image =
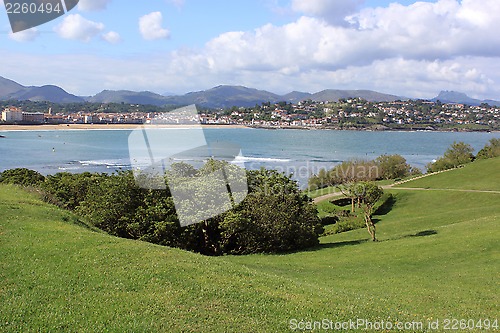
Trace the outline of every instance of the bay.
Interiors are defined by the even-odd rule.
[[[412,165],[425,171],[425,165],[442,155],[453,142],[462,141],[471,145],[477,152],[492,138],[500,138],[500,133],[458,132],[396,132],[390,131],[380,132],[358,131],[300,130],[273,130],[242,128],[210,128],[202,130],[209,145],[226,142],[241,146],[241,155],[235,158],[235,164],[244,165],[248,169],[271,168],[291,174],[304,186],[311,174],[316,173],[322,168],[331,168],[343,161],[356,158],[373,159],[383,154],[400,154]],[[46,175],[61,172],[112,172],[122,169],[126,170],[131,168],[128,144],[128,139],[132,130],[59,130],[57,131],[10,131],[1,133],[5,138],[0,138],[0,171],[21,167],[36,170]],[[206,156],[193,159],[194,164],[204,160]],[[160,131],[183,131],[179,129],[163,129]]]

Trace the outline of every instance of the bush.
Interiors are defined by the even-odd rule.
[[[249,194],[239,205],[220,215],[186,227],[180,226],[173,198],[168,188],[163,190],[144,189],[139,187],[131,170],[110,175],[85,173],[81,174],[59,173],[49,177],[42,183],[40,178],[34,172],[16,171],[2,173],[2,180],[28,180],[31,185],[37,179],[45,195],[45,199],[67,209],[73,210],[100,229],[116,236],[146,241],[162,245],[170,246],[210,255],[262,253],[274,253],[299,250],[319,244],[318,236],[324,231],[317,214],[316,208],[308,197],[302,194],[297,183],[287,176],[276,171],[263,169],[258,171],[248,171]],[[197,170],[180,163],[164,177],[172,177],[175,173],[175,182],[199,175],[208,174],[221,167],[232,168],[237,167],[224,162],[210,160],[203,168]],[[211,182],[203,181],[203,186],[212,186]],[[187,185],[186,190],[192,189]]]
[[[1,173],[0,174],[0,183],[13,184],[22,186],[27,187],[38,187],[45,179],[45,177],[39,173],[35,171],[24,168],[16,168],[18,169],[7,170]]]

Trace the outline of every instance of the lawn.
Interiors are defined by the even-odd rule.
[[[470,193],[451,191],[418,191],[392,190],[396,197],[394,207],[384,215],[376,216],[379,242],[368,242],[369,235],[364,229],[321,238],[321,246],[309,251],[279,255],[265,255],[209,257],[141,242],[115,238],[88,228],[71,214],[39,201],[36,196],[16,187],[2,185],[0,191],[0,332],[283,332],[290,331],[290,320],[320,321],[327,318],[335,322],[362,319],[391,322],[424,322],[447,319],[497,319],[500,312],[500,246],[498,240],[500,216],[499,195],[494,193]],[[490,168],[492,173],[477,177],[479,184],[455,185],[463,187],[485,188],[486,178],[497,179],[500,171],[488,164],[474,163],[468,172],[478,174],[473,168]],[[444,178],[457,178],[455,172],[467,172],[466,168],[426,178],[430,183],[435,176],[438,189],[452,181]]]
[[[402,187],[441,189],[479,190],[500,191],[500,158],[493,158],[495,159],[478,160],[464,166],[464,167],[457,170],[449,171],[431,177],[427,177],[400,185]]]

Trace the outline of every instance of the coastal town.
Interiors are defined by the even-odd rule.
[[[296,103],[281,102],[277,103],[264,103],[250,107],[234,107],[225,109],[201,110],[198,117],[181,118],[166,111],[174,109],[131,104],[117,112],[108,104],[95,105],[95,111],[88,107],[79,109],[78,104],[68,111],[54,110],[50,107],[46,110],[35,112],[16,106],[8,106],[3,110],[0,124],[20,124],[25,125],[40,124],[150,124],[154,125],[169,124],[236,125],[265,128],[340,129],[357,129],[380,130],[403,129],[442,130],[474,130],[483,131],[498,130],[500,126],[500,107],[483,104],[474,106],[454,103],[442,103],[438,101],[414,100],[386,102],[370,102],[357,97],[331,102],[325,101],[319,102],[308,100]]]

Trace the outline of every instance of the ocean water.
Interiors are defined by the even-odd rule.
[[[373,159],[382,154],[399,154],[405,157],[410,164],[423,170],[426,164],[441,156],[449,145],[456,141],[462,141],[471,145],[477,152],[492,138],[500,138],[500,133],[422,132],[389,132],[306,130],[272,130],[241,128],[231,128],[225,129],[216,128],[202,130],[208,145],[218,145],[228,143],[241,149],[239,155],[235,156],[233,163],[244,165],[247,169],[272,168],[291,174],[303,185],[307,183],[307,179],[322,168],[330,168],[343,161],[355,158]],[[0,132],[6,138],[0,138],[0,171],[21,167],[37,170],[43,174],[53,174],[59,172],[111,172],[121,169],[130,169],[132,164],[129,152],[129,138],[131,130],[61,130],[57,131],[16,131]],[[159,133],[168,137],[180,135],[199,135],[190,129],[162,129]],[[192,151],[188,157],[177,158],[198,165],[211,153],[194,155]]]

